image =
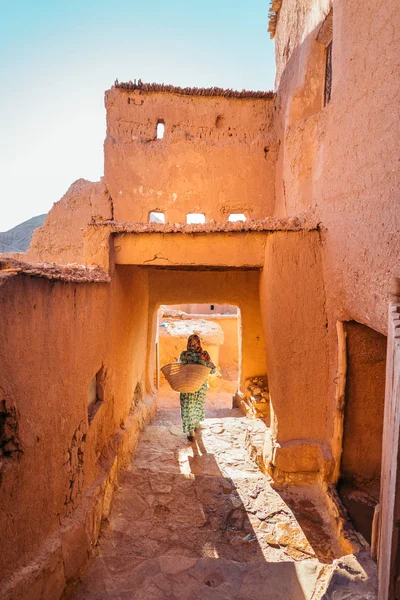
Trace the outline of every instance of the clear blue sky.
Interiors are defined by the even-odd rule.
[[[139,79],[185,86],[216,86],[239,89],[273,89],[274,67],[273,45],[267,32],[269,0],[129,0],[71,0],[67,2],[54,0],[16,0],[12,2],[0,0],[0,74],[2,91],[0,97],[0,153],[1,193],[0,231],[4,231],[31,217],[49,210],[54,202],[60,199],[72,182],[81,177],[95,181],[103,174],[103,143],[105,131],[104,91],[110,87],[117,77],[120,81]]]

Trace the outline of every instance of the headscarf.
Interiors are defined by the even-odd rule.
[[[211,363],[211,358],[208,352],[202,348],[200,338],[197,334],[193,334],[189,336],[187,344],[187,351],[193,351],[199,354],[201,358],[204,362]]]

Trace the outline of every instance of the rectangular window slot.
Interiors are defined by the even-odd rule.
[[[104,395],[105,379],[106,373],[103,366],[96,374],[91,381],[88,388],[88,418],[89,424],[92,422],[96,414],[103,404],[104,400]]]
[[[164,136],[165,130],[165,126],[164,121],[160,120],[157,122],[156,133],[156,139],[162,139]]]
[[[246,218],[244,214],[242,213],[234,213],[229,215],[228,220],[230,222],[246,221]]]
[[[326,48],[326,61],[325,74],[324,97],[324,107],[329,103],[331,99],[332,83],[332,40]]]
[[[154,223],[165,224],[165,214],[161,212],[153,211],[152,210],[149,214],[149,221],[150,223]]]
[[[186,217],[186,223],[189,224],[204,224],[206,221],[205,214],[199,213],[188,213]]]

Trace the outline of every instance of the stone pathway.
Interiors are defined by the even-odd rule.
[[[167,394],[159,399],[159,408],[153,423],[144,431],[130,468],[122,475],[110,523],[104,528],[97,552],[77,588],[69,591],[68,598],[97,600],[111,598],[122,600],[228,600],[315,600],[376,599],[374,564],[364,556],[341,557],[341,546],[331,528],[323,497],[317,487],[293,488],[282,494],[272,488],[270,479],[261,473],[246,451],[246,429],[253,424],[237,409],[230,409],[231,397],[227,394],[211,394],[206,419],[194,442],[189,443],[181,433],[177,395]]]

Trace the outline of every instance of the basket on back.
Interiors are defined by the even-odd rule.
[[[178,363],[172,363],[164,366],[161,370],[173,390],[182,393],[190,393],[197,392],[204,383],[210,373],[211,369],[203,365],[191,363],[192,364]]]

